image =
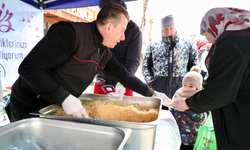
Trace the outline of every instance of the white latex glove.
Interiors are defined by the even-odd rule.
[[[153,95],[151,96],[154,97],[159,98],[163,100],[163,105],[167,104],[165,103],[170,103],[171,101],[172,100],[168,98],[164,93],[158,92],[155,91]]]
[[[112,95],[114,96],[118,96],[120,101],[121,100],[123,99],[123,96],[126,90],[124,86],[119,82],[118,82],[115,87],[115,94]]]
[[[72,115],[74,117],[80,117],[84,116],[84,118],[89,118],[89,117],[86,111],[82,105],[80,100],[74,96],[70,94],[64,101],[62,104],[62,106],[64,110],[67,115]]]

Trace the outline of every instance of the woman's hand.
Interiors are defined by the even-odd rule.
[[[185,100],[187,99],[184,98],[179,99],[178,100],[172,101],[173,102],[167,105],[167,106],[176,110],[180,111],[184,111],[189,109],[189,108],[186,103]]]

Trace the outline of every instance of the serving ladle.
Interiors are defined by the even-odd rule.
[[[26,142],[30,143],[35,147],[36,147],[37,150],[43,150],[35,143],[34,138],[32,135],[27,132],[23,132],[22,135],[22,136]]]

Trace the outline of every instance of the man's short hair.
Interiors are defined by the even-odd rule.
[[[103,6],[104,5],[111,2],[116,3],[122,6],[127,10],[127,6],[123,0],[99,0],[99,7],[102,8]]]
[[[118,22],[121,20],[121,14],[124,14],[128,21],[128,22],[130,21],[128,13],[123,7],[118,4],[111,2],[109,3],[108,3],[104,5],[103,6],[99,13],[98,13],[96,21],[98,24],[105,25],[110,19],[114,19],[116,24]],[[114,25],[116,25],[115,23]]]

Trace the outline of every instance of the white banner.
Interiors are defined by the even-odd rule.
[[[37,43],[43,36],[43,12],[40,10],[19,0],[1,0],[0,3],[0,79],[1,77],[3,87],[10,87],[15,81],[19,77],[18,70],[19,65],[22,61],[30,51]]]

